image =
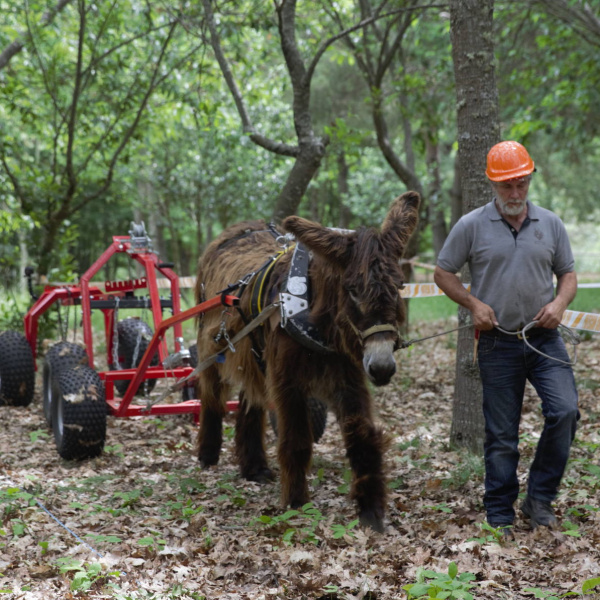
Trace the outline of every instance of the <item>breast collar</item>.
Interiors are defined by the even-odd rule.
[[[310,321],[310,280],[308,276],[308,268],[313,255],[302,243],[297,242],[291,261],[289,274],[282,290],[279,295],[281,310],[281,325],[290,336],[301,344],[309,349],[319,353],[330,353],[334,350],[326,344],[316,326]]]
[[[310,320],[310,282],[308,274],[308,270],[312,256],[311,252],[301,243],[297,242],[294,247],[288,275],[279,294],[279,298],[281,314],[281,327],[295,340],[309,349],[319,353],[329,353],[333,351],[324,341],[317,328]],[[267,303],[265,299],[267,286],[275,263],[286,253],[285,249],[269,259],[257,273],[250,285],[251,296],[250,301],[251,318],[258,316]]]

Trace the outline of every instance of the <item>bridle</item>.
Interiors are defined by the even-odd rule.
[[[357,328],[355,324],[351,321],[349,317],[346,317],[347,322],[363,344],[367,338],[377,333],[386,332],[391,332],[396,333],[397,337],[394,350],[398,348],[400,344],[400,333],[398,328],[391,324],[381,324],[372,326],[362,331]]]

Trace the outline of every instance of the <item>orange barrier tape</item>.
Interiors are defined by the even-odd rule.
[[[574,329],[583,330],[594,332],[600,332],[600,314],[587,313],[575,311],[567,310],[563,317],[562,324]],[[400,292],[402,297],[407,299],[444,296],[444,294],[440,288],[433,283],[412,283],[406,285]],[[196,277],[180,277],[179,282],[181,288],[194,288]],[[167,279],[162,279],[158,281],[158,288],[170,288],[170,283]],[[581,284],[577,287],[595,287],[599,284]],[[469,285],[465,285],[468,290]]]

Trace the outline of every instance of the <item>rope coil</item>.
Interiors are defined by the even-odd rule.
[[[573,357],[572,361],[565,361],[549,355],[536,348],[529,342],[526,334],[529,330],[537,325],[538,321],[535,320],[524,326],[521,330],[513,331],[507,331],[498,326],[495,328],[503,333],[509,335],[519,336],[529,348],[538,354],[552,360],[568,366],[574,366],[577,361],[577,347],[582,341],[580,336],[573,330],[567,326],[559,324],[558,328],[562,330],[563,335],[573,347]]]

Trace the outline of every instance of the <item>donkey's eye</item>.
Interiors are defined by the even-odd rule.
[[[354,286],[346,286],[345,288],[346,292],[352,301],[355,305],[359,306],[361,303],[360,297],[357,288]]]

